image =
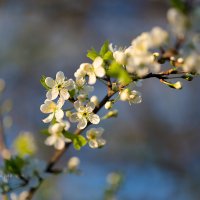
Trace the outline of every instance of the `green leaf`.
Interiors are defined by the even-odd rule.
[[[86,138],[81,135],[78,135],[78,136],[74,138],[73,143],[74,147],[76,150],[80,150],[81,148],[82,147],[86,145],[87,143],[87,142]]]
[[[111,51],[107,51],[103,57],[103,60],[107,61],[108,60],[113,60],[113,53]]]
[[[114,78],[118,78],[122,67],[120,64],[114,61],[113,61],[109,67],[107,72],[107,76],[108,74],[109,76]]]
[[[99,53],[102,58],[103,58],[105,54],[109,51],[109,41],[106,41],[102,46],[100,52]]]
[[[49,129],[43,129],[39,131],[41,132],[39,133],[46,135],[50,135],[49,131],[47,130]]]
[[[123,84],[126,85],[132,82],[132,80],[130,76],[127,71],[123,70],[122,70],[119,77],[119,81]]]
[[[115,61],[113,61],[109,68],[107,72],[107,76],[108,75],[113,78],[117,78],[119,82],[120,82],[124,85],[125,85],[129,84],[132,80],[130,76],[126,70],[125,71],[124,67]]]
[[[74,89],[70,91],[69,90],[70,97],[73,98],[75,96],[76,92],[76,90]]]
[[[79,150],[88,143],[87,142],[87,141],[85,137],[81,135],[76,135],[71,133],[67,131],[65,131],[64,134],[65,137],[72,140],[74,148],[77,150]]]
[[[87,55],[87,57],[94,61],[95,59],[95,58],[99,56],[95,49],[93,48],[90,50],[88,50]]]
[[[182,0],[170,0],[172,6],[178,10],[185,14],[189,11],[189,9],[186,3]]]
[[[40,78],[40,82],[45,89],[49,90],[50,89],[46,84],[45,82],[46,76],[43,75],[41,79]]]
[[[63,133],[65,137],[72,140],[73,141],[76,136],[76,135],[73,134],[67,131],[66,131]]]
[[[17,156],[15,157],[10,158],[12,159],[6,160],[5,161],[5,171],[3,172],[8,173],[10,173],[15,175],[19,175],[21,174],[21,170],[22,168],[25,164],[25,159],[24,161],[21,157]]]

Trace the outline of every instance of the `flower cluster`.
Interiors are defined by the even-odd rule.
[[[133,40],[131,46],[130,46],[126,49],[120,50],[116,50],[112,48],[110,49],[113,51],[113,55],[117,62],[123,65],[129,73],[136,74],[137,74],[137,76],[141,77],[145,75],[151,71],[156,72],[160,71],[160,64],[156,62],[153,54],[149,50],[154,48],[159,47],[166,43],[166,42],[168,38],[168,34],[166,31],[159,27],[155,27],[149,32],[145,32],[143,33]]]
[[[99,148],[105,145],[106,141],[101,138],[104,129],[99,128],[93,128],[87,132],[85,139],[78,137],[76,134],[70,133],[70,123],[78,123],[76,128],[80,131],[84,130],[87,126],[91,124],[95,125],[99,124],[101,119],[97,113],[101,104],[98,98],[94,95],[90,97],[90,93],[94,91],[94,85],[98,79],[103,82],[109,80],[115,88],[109,88],[113,91],[113,95],[110,96],[104,104],[105,109],[111,109],[117,100],[109,100],[114,94],[118,94],[120,100],[129,102],[130,103],[141,103],[141,97],[140,93],[134,90],[130,91],[129,87],[130,83],[136,81],[132,80],[126,84],[117,79],[120,78],[109,74],[112,71],[110,66],[114,63],[123,70],[122,77],[125,73],[125,79],[132,79],[129,75],[128,64],[126,67],[120,58],[120,57],[125,55],[118,55],[123,51],[112,50],[111,52],[112,45],[106,42],[99,53],[96,52],[95,56],[92,58],[88,55],[93,61],[92,63],[82,63],[79,68],[74,74],[75,80],[66,78],[63,72],[57,72],[55,80],[50,77],[44,77],[41,81],[42,85],[47,89],[46,98],[47,98],[40,107],[41,112],[49,115],[42,121],[45,123],[50,123],[48,130],[48,136],[45,141],[45,145],[52,146],[59,150],[64,148],[66,143],[73,142],[77,149],[77,140],[87,140],[91,148]],[[128,60],[136,56],[130,54],[129,50],[133,47],[135,52],[144,52],[150,55],[147,48],[152,48],[153,44],[147,44],[149,41],[154,40],[154,46],[158,46],[166,40],[167,34],[161,28],[154,28],[148,35],[148,41],[141,39],[144,36],[139,36],[128,49],[124,50],[124,54],[126,54],[126,64]],[[107,119],[118,115],[110,113],[117,113],[111,110],[103,119]],[[73,108],[65,108],[66,104],[73,104]],[[162,33],[162,37],[157,38],[158,33]],[[117,70],[119,69],[114,69],[118,73],[122,73]],[[82,141],[82,145],[87,143]],[[146,49],[142,48],[146,45]],[[152,58],[152,53],[150,57]],[[119,89],[122,85],[123,87]]]
[[[65,120],[65,111],[64,106],[68,103],[72,103],[75,112],[71,113],[70,109],[66,109],[66,117],[72,122],[78,122],[77,128],[80,130],[85,129],[88,123],[99,124],[100,118],[94,111],[97,104],[93,103],[94,97],[89,100],[89,93],[93,91],[94,87],[90,85],[96,83],[96,77],[103,77],[105,74],[105,70],[103,66],[103,60],[99,57],[91,64],[87,63],[81,64],[80,68],[75,74],[76,81],[66,78],[63,72],[59,71],[56,75],[55,81],[52,77],[46,77],[43,81],[43,85],[47,88],[46,99],[40,107],[41,112],[49,115],[42,121],[45,123],[50,123],[48,130],[48,136],[45,141],[45,145],[52,146],[59,150],[63,149],[66,143],[73,142],[75,136],[70,136],[64,133],[69,132],[70,126],[69,120]],[[89,78],[89,85],[87,83],[86,76],[90,77]],[[97,96],[95,100],[97,103]]]

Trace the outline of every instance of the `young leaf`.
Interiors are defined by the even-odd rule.
[[[50,89],[46,84],[45,82],[46,76],[43,75],[41,79],[40,78],[40,82],[45,89],[49,90]]]
[[[88,50],[87,55],[87,57],[94,61],[95,59],[95,58],[99,56],[95,49],[93,48],[90,50]]]
[[[70,91],[69,90],[70,97],[73,98],[75,96],[76,92],[76,90],[74,89]]]
[[[171,0],[171,5],[178,10],[185,14],[190,10],[187,9],[189,9],[186,3],[182,0]]]
[[[39,132],[42,134],[46,135],[50,135],[49,131],[47,130],[49,129],[43,129]]]
[[[77,136],[67,131],[66,131],[63,133],[65,137],[72,140],[72,142],[75,138]]]
[[[124,85],[125,85],[129,84],[132,80],[130,76],[127,71],[123,68],[123,66],[118,63],[114,61],[110,66],[107,72],[107,73],[110,77],[117,78],[119,81],[120,82]]]
[[[114,61],[115,62],[112,62],[108,69],[107,74],[108,75],[111,77],[116,78],[118,78],[122,67],[120,64]]]
[[[6,160],[5,161],[5,168],[4,172],[7,174],[8,173],[16,175],[20,175],[21,174],[21,170],[22,168],[25,164],[25,162],[21,157],[17,156],[15,157],[10,158],[12,159]]]
[[[103,60],[107,61],[108,60],[113,60],[113,53],[111,51],[107,51],[103,57]]]
[[[78,150],[82,149],[80,148],[86,145],[87,144],[87,140],[85,139],[86,138],[80,135],[79,135],[75,137],[73,141],[74,148],[77,150]]]
[[[109,41],[106,41],[101,48],[100,52],[99,53],[102,58],[103,58],[105,54],[109,51]]]

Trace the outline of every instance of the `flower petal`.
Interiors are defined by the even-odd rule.
[[[93,114],[93,113],[88,116],[89,121],[93,124],[99,124],[100,120],[100,118],[97,114]]]
[[[65,102],[64,98],[62,96],[58,99],[57,104],[57,108],[61,109]]]
[[[98,147],[102,147],[106,144],[106,140],[105,140],[101,138],[96,140],[98,144]]]
[[[95,84],[96,82],[96,77],[95,73],[90,73],[89,78],[88,84],[89,83],[91,85]]]
[[[93,66],[89,63],[84,63],[80,65],[80,69],[81,69],[87,73],[87,74],[92,72]]]
[[[65,131],[69,130],[70,126],[70,125],[69,121],[65,120],[67,121],[64,121],[64,125],[65,125],[64,129]]]
[[[75,88],[75,84],[73,80],[71,79],[70,79],[64,83],[64,87],[68,90],[69,90],[69,91],[74,89]]]
[[[84,129],[87,125],[87,120],[84,116],[83,118],[79,119],[79,122],[77,126],[78,129]]]
[[[48,91],[46,94],[47,99],[52,100],[56,99],[58,96],[59,92],[58,88],[55,87],[49,90]]]
[[[49,116],[42,120],[44,123],[48,123],[52,121],[54,116],[54,113],[50,114]]]
[[[71,122],[78,122],[79,120],[78,114],[77,113],[73,113],[70,117],[71,118],[69,118]]]
[[[87,86],[84,86],[82,90],[79,92],[82,94],[86,94],[87,95],[91,92],[93,92],[94,88],[95,87],[91,86],[85,85]]]
[[[81,101],[76,101],[74,104],[75,109],[79,112],[83,112],[85,108],[82,103]]]
[[[105,69],[102,67],[97,67],[99,68],[95,68],[94,70],[97,77],[101,77],[105,76]]]
[[[50,88],[53,88],[55,84],[55,82],[51,77],[47,77],[45,80],[46,85]]]
[[[64,116],[64,114],[63,110],[59,109],[55,112],[55,117],[57,121],[60,121]]]
[[[89,142],[89,146],[92,148],[98,148],[98,144],[96,140],[90,140]]]
[[[47,137],[45,141],[45,144],[49,146],[53,145],[56,141],[57,139],[58,138],[54,135]]]
[[[47,100],[45,100],[45,103],[40,106],[40,108],[41,112],[46,113],[50,113],[54,112],[54,111],[56,107],[56,106],[55,102]]]
[[[64,148],[65,144],[65,142],[62,138],[58,138],[55,143],[55,145],[54,145],[56,149],[60,150]]]
[[[64,73],[62,71],[58,71],[60,72],[57,72],[56,77],[56,82],[59,84],[63,83],[65,79]]]
[[[98,67],[102,66],[103,63],[103,59],[100,57],[96,57],[92,65],[93,65],[94,68],[98,68]]]
[[[63,98],[64,100],[68,100],[70,98],[70,94],[69,94],[68,90],[63,88],[63,89],[60,90],[60,94]]]
[[[100,138],[102,135],[104,131],[104,129],[100,127],[101,128],[97,128],[96,131],[96,137]]]
[[[93,102],[89,102],[86,106],[86,111],[87,113],[91,113],[95,108],[95,104]]]

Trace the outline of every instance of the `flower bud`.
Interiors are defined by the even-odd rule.
[[[105,109],[109,110],[110,109],[111,109],[113,104],[112,103],[111,101],[107,101],[105,105]]]
[[[91,102],[95,104],[95,106],[98,106],[99,105],[99,101],[97,96],[92,96],[90,100]]]
[[[109,111],[102,119],[105,119],[103,120],[108,119],[113,117],[117,117],[118,115],[118,110],[111,110],[113,111]]]
[[[180,90],[178,89],[182,89],[182,85],[180,81],[176,82],[174,85],[173,83],[174,88]]]
[[[74,171],[77,170],[78,166],[80,165],[80,161],[78,157],[73,157],[69,159],[67,166],[70,171]]]
[[[182,90],[182,85],[180,81],[178,81],[175,83],[171,83],[164,80],[160,80],[162,83],[174,89],[180,90],[181,88]]]

